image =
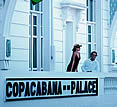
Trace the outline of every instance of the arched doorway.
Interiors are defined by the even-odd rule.
[[[113,19],[110,30],[110,44],[109,55],[110,53],[109,63],[111,66],[110,67],[110,71],[113,71],[113,66],[115,70],[115,67],[117,69],[116,65],[117,67],[117,12],[115,12],[115,14],[113,18]]]

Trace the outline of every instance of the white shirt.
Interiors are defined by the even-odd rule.
[[[83,72],[91,71],[94,72],[99,72],[99,65],[97,61],[96,60],[92,61],[89,59],[85,61],[81,68]]]

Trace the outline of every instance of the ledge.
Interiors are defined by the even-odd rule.
[[[24,78],[30,78],[28,77],[33,78],[51,78],[49,77],[54,78],[52,77],[57,78],[101,78],[99,79],[108,78],[112,78],[110,77],[115,78],[117,78],[117,73],[111,72],[106,73],[96,72],[98,73],[94,72],[61,72],[47,71],[39,71],[35,72],[31,71],[23,72],[22,71],[18,72],[13,70],[3,71],[5,70],[0,70],[0,74],[1,78],[5,78],[7,77],[12,78],[10,77],[15,78],[20,78],[18,77],[22,78],[26,77]]]
[[[67,0],[65,1],[62,3],[61,2],[61,6],[64,8],[67,7],[76,9],[83,10],[87,8],[84,4],[80,3],[78,3],[78,1]]]

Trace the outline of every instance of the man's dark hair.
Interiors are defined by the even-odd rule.
[[[97,53],[98,52],[95,51],[91,52],[90,56],[91,55],[92,57],[93,53],[95,53],[97,57]]]

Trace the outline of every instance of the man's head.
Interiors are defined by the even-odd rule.
[[[90,57],[91,61],[94,61],[96,59],[97,53],[98,52],[95,51],[91,52],[91,59]]]

